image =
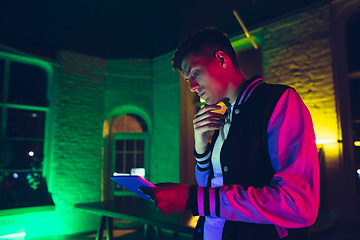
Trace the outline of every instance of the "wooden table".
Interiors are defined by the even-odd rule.
[[[113,240],[113,218],[126,220],[139,223],[144,224],[144,238],[147,238],[147,229],[149,225],[155,228],[159,239],[162,239],[161,232],[161,228],[173,231],[175,235],[180,232],[192,235],[194,230],[189,224],[192,217],[191,211],[186,211],[180,214],[165,215],[160,212],[153,203],[138,197],[124,197],[119,200],[113,201],[93,202],[87,203],[75,204],[75,208],[80,208],[101,216],[101,222],[97,232],[96,240],[101,240],[106,227],[106,240]]]

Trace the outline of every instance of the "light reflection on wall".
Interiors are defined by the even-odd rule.
[[[326,144],[331,143],[335,143],[338,141],[335,139],[317,139],[316,142],[316,144]]]
[[[8,235],[0,236],[0,240],[1,239],[21,240],[24,239],[26,235],[25,232],[21,232],[21,233],[10,234]]]
[[[103,136],[104,138],[108,136],[109,134],[109,120],[105,120],[103,126]]]

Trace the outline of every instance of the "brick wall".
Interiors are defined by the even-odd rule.
[[[133,105],[145,110],[150,117],[152,116],[152,67],[151,60],[145,59],[121,59],[117,60],[106,60],[106,69],[108,73],[106,79],[104,101],[104,113],[107,114],[117,107],[124,105]]]
[[[151,181],[155,183],[160,182],[179,182],[180,178],[180,169],[179,165],[180,157],[180,86],[178,73],[172,70],[172,65],[171,61],[173,52],[169,53],[153,59],[153,74],[154,78],[153,87],[153,104],[154,114],[153,116],[154,130],[152,138],[151,159]]]
[[[91,214],[87,214],[80,210],[74,210],[74,203],[94,201],[99,201],[101,194],[101,155],[102,141],[104,84],[105,80],[104,76],[92,74],[93,71],[100,72],[105,72],[105,60],[71,52],[65,51],[60,51],[58,57],[60,66],[57,86],[55,108],[53,161],[51,164],[51,175],[52,173],[51,186],[52,196],[56,206],[59,228],[62,234],[70,233],[93,229],[94,223],[98,221],[98,217]]]
[[[264,79],[268,82],[285,84],[294,87],[302,98],[312,114],[317,139],[338,139],[338,132],[334,87],[331,63],[330,40],[330,15],[329,4],[324,6],[300,13],[282,20],[263,27],[262,35],[263,43]]]

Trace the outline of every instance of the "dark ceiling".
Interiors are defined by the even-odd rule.
[[[253,29],[267,23],[286,16],[297,11],[306,11],[309,7],[328,2],[324,0],[204,0],[105,0],[0,0],[0,43],[29,53],[55,57],[57,49],[69,50],[109,59],[124,58],[152,58],[176,49],[179,43],[193,33],[208,26],[216,27],[231,35],[244,33],[232,12],[233,8],[237,11],[248,29]]]

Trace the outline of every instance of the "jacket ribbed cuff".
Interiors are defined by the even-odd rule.
[[[192,214],[195,216],[211,216],[216,217],[214,216],[220,217],[220,198],[219,193],[220,189],[219,187],[215,188],[206,187],[192,186],[191,185],[189,193],[189,196],[192,200],[192,206],[191,204]],[[197,200],[194,202],[195,198]]]
[[[209,143],[206,150],[203,154],[199,154],[194,150],[194,155],[197,162],[197,169],[200,171],[205,171],[209,170],[210,166],[211,148]]]

